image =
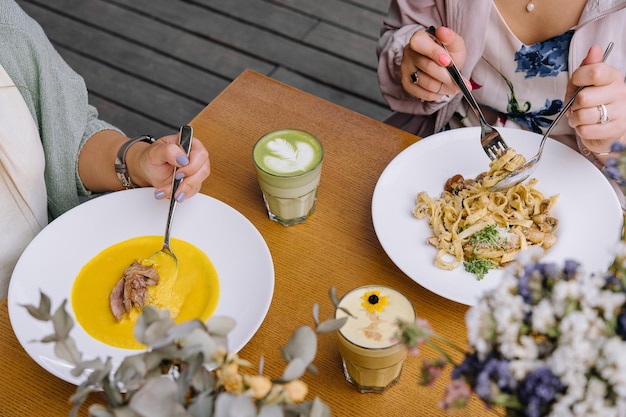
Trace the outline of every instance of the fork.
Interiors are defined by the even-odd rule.
[[[545,132],[541,140],[537,153],[524,164],[511,172],[497,183],[491,187],[491,191],[500,191],[505,190],[517,184],[526,180],[532,174],[539,163],[543,152],[544,146],[548,137],[552,130],[566,113],[574,101],[579,92],[587,86],[580,86],[573,94],[569,101],[564,106]],[[605,62],[614,46],[614,42],[610,42],[605,50],[602,58],[602,62]]]
[[[481,145],[486,154],[492,160],[496,159],[509,148],[505,141],[497,130],[487,122],[475,99],[467,87],[461,74],[458,68],[452,59],[446,47],[436,38],[434,26],[429,26],[426,31],[438,44],[444,48],[450,57],[451,64],[446,67],[450,75],[461,91],[464,97],[477,116],[479,120],[481,128]]]

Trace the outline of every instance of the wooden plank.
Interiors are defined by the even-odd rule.
[[[162,24],[175,24],[201,35],[264,59],[272,63],[313,78],[321,83],[327,84],[375,102],[384,103],[375,75],[371,70],[328,53],[278,35],[265,29],[248,26],[241,22],[186,3],[177,3],[174,7],[171,2],[156,2],[152,0],[125,0],[126,7],[147,14]],[[183,25],[175,22],[185,22]]]
[[[139,114],[151,119],[160,121],[167,126],[174,129],[190,120],[206,106],[181,96],[150,83],[98,63],[63,47],[59,47],[59,52],[71,67],[80,69],[80,73],[84,78],[87,85],[92,93],[106,98],[114,103],[124,103],[125,107],[133,109]]]
[[[364,8],[352,3],[348,3],[340,0],[323,0],[319,1],[303,0],[271,0],[273,3],[280,4],[303,13],[315,16],[322,20],[345,28],[373,39],[377,39],[384,15],[384,13],[377,12]]]
[[[101,60],[106,57],[103,64],[174,91],[193,100],[205,105],[229,84],[230,80],[216,76],[207,71],[184,63],[180,60],[159,53],[153,49],[144,47],[96,28],[90,27],[74,20],[58,14],[34,4],[24,3],[23,7],[26,12],[46,28],[46,33],[53,42],[94,60]]]
[[[383,14],[387,14],[390,4],[390,0],[348,0],[348,2],[354,4],[374,10],[379,12]]]
[[[350,95],[335,89],[329,88],[314,82],[298,74],[283,68],[279,68],[276,73],[273,74],[272,78],[324,99],[331,102],[336,103],[341,102],[343,106],[347,108],[377,120],[383,120],[392,113],[387,106],[358,99]]]
[[[190,3],[200,5],[210,10],[221,13],[227,16],[244,21],[248,23],[289,37],[295,39],[304,39],[308,32],[318,24],[318,19],[313,16],[303,15],[303,14],[266,1],[252,0],[191,0]]]
[[[215,42],[208,38],[192,33],[179,25],[175,27],[166,22],[160,22],[139,10],[134,10],[115,4],[99,0],[86,1],[82,0],[55,0],[51,2],[44,0],[19,0],[19,4],[32,3],[52,9],[58,13],[83,22],[83,23],[135,42],[147,48],[152,48],[172,57],[208,70],[229,80],[235,79],[243,70],[250,68],[262,73],[267,73],[273,70],[274,66],[249,54],[240,52],[224,43]],[[177,9],[179,1],[168,1],[166,6]],[[98,49],[101,45],[94,45],[94,50]],[[204,20],[205,25],[212,20]],[[82,36],[81,32],[76,34],[77,37]],[[185,22],[184,18],[177,21]]]
[[[269,2],[256,0],[195,0],[191,3],[202,5],[210,9],[244,21],[249,24],[259,26],[302,42],[330,52],[370,67],[376,69],[375,51],[377,40],[347,30],[339,26],[321,22],[316,18],[283,7]]]
[[[204,104],[212,100],[226,85],[246,68],[274,77],[293,86],[374,118],[384,119],[390,112],[380,93],[376,76],[375,35],[366,36],[312,14],[283,4],[283,0],[89,0],[17,0],[21,5],[39,21],[58,47],[75,54],[71,59],[76,70],[84,76],[88,72],[110,74],[103,77],[85,76],[92,95],[108,102],[107,110],[119,106],[112,114],[130,128],[137,122],[124,121],[121,111],[135,109],[140,116],[164,124],[167,129],[176,128],[180,118],[167,119],[167,108],[152,112],[155,106],[176,106],[175,101],[161,100],[140,103],[126,100],[124,92],[109,88],[113,78],[125,76],[136,93],[143,93],[136,85],[147,85],[147,95],[156,87],[178,93],[186,99]],[[369,8],[368,14],[373,15],[371,3],[379,0],[341,0],[354,10]],[[324,0],[325,16],[336,6],[338,0]],[[359,15],[345,16],[349,20],[359,19]]]
[[[98,109],[100,118],[112,124],[120,129],[129,137],[133,137],[145,134],[150,134],[158,138],[165,135],[175,133],[176,129],[161,122],[137,113],[131,109],[126,108],[94,94],[90,92],[89,97],[89,102]]]
[[[371,69],[375,72],[377,68],[377,62],[376,49],[377,41],[362,36],[335,26],[322,22],[306,36],[305,42],[321,49],[327,50],[363,65]]]

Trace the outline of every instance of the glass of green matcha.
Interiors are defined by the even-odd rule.
[[[412,303],[400,292],[385,286],[369,285],[352,290],[342,297],[335,314],[335,318],[349,317],[338,333],[338,342],[345,378],[356,387],[360,393],[383,393],[399,380],[402,368],[407,355],[407,348],[392,337],[398,329],[396,320],[414,321],[416,316]]]
[[[310,133],[299,129],[280,129],[266,134],[257,141],[253,148],[253,159],[266,208],[270,219],[286,226],[304,223],[313,212],[315,208],[324,152],[322,144],[317,137]]]

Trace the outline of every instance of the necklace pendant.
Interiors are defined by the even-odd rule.
[[[526,5],[526,9],[529,13],[534,11],[535,7],[535,6],[532,0]]]

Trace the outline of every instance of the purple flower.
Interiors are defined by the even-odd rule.
[[[622,340],[626,340],[626,311],[622,310],[618,315],[616,321],[616,334],[620,336]]]
[[[476,381],[475,391],[479,398],[483,399],[485,401],[492,400],[498,393],[512,393],[515,386],[515,381],[509,372],[508,361],[494,358],[489,358],[484,363],[484,367],[478,375]],[[494,382],[499,391],[500,392],[494,392]]]
[[[473,381],[474,377],[479,371],[482,367],[482,364],[478,357],[477,353],[475,352],[470,354],[466,354],[463,362],[454,368],[451,374],[451,379],[455,380],[464,377],[469,381]]]
[[[564,276],[563,278],[568,281],[573,278],[575,278],[575,277],[578,272],[578,268],[580,265],[580,263],[574,260],[565,260],[563,271],[564,272]]]
[[[557,394],[564,392],[566,387],[561,383],[560,379],[553,374],[549,368],[539,368],[529,373],[526,377],[520,384],[518,391],[518,397],[524,408],[524,415],[527,417],[540,417],[546,415],[556,398]]]
[[[516,383],[509,371],[508,365],[508,361],[489,356],[483,361],[479,359],[477,353],[467,354],[462,363],[453,369],[451,377],[454,380],[463,377],[474,390],[479,398],[489,405],[494,398],[502,393],[511,394],[514,390]]]

